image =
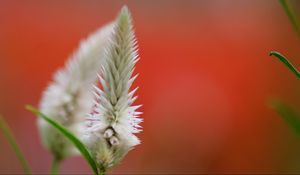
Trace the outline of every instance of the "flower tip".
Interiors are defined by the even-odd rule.
[[[119,15],[118,14],[118,19],[122,21],[125,20],[131,19],[131,15],[129,10],[127,6],[125,4],[121,9]]]
[[[130,13],[128,8],[127,5],[123,5],[121,9],[121,13],[124,14],[129,14]]]

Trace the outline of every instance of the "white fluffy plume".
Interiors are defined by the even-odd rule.
[[[102,167],[98,167],[105,170],[120,161],[126,154],[130,150],[136,145],[140,143],[139,139],[133,134],[140,132],[140,122],[143,120],[138,117],[141,113],[136,111],[140,106],[132,106],[137,97],[133,95],[137,89],[131,90],[131,86],[137,75],[133,76],[134,67],[138,59],[135,35],[134,35],[131,16],[127,8],[128,7],[123,7],[115,22],[114,30],[109,47],[107,47],[100,77],[101,88],[95,87],[95,93],[96,97],[94,113],[87,118],[87,127],[85,140],[90,149],[93,156]]]
[[[54,76],[54,80],[50,84],[43,94],[40,104],[40,110],[44,113],[64,126],[75,134],[79,133],[81,129],[80,123],[82,123],[85,115],[91,111],[93,104],[92,85],[96,82],[98,73],[102,63],[104,52],[104,50],[107,46],[113,30],[113,24],[109,24],[90,35],[87,39],[82,41],[78,49],[68,60],[64,68],[60,69]],[[45,145],[54,155],[58,159],[62,159],[66,156],[73,154],[74,150],[71,143],[55,129],[44,121],[43,119],[38,119],[38,124],[42,140]]]

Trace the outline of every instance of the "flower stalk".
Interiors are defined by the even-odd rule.
[[[54,158],[52,162],[51,171],[51,175],[58,175],[59,173],[59,168],[61,160],[56,158]]]

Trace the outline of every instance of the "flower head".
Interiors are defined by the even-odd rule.
[[[44,92],[40,104],[40,110],[45,114],[64,126],[75,134],[79,134],[82,121],[84,120],[84,116],[91,111],[93,105],[92,101],[93,99],[92,86],[97,79],[97,74],[102,63],[104,50],[107,46],[109,39],[113,29],[113,24],[110,24],[102,28],[89,36],[86,40],[82,41],[78,49],[70,58],[63,69],[58,70],[54,77],[54,81],[50,83],[50,84]],[[48,124],[42,119],[38,119],[38,124],[42,140],[44,144],[54,155],[58,159],[62,159],[66,156],[73,154],[75,150],[71,143],[53,127]]]
[[[130,150],[136,145],[140,143],[139,139],[134,134],[141,131],[139,124],[143,120],[138,117],[141,113],[136,111],[140,106],[132,106],[137,97],[133,95],[137,89],[131,90],[131,86],[137,75],[133,76],[134,67],[138,59],[135,35],[134,35],[131,16],[127,8],[128,7],[123,7],[115,22],[113,34],[111,38],[111,42],[105,53],[105,58],[100,77],[101,88],[95,87],[95,93],[96,97],[94,113],[87,118],[87,123],[86,136],[85,140],[90,149],[92,154],[99,164],[104,169],[111,167],[122,159],[126,154]]]

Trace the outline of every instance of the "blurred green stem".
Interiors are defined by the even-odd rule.
[[[295,134],[300,137],[300,119],[296,112],[290,107],[283,102],[279,100],[273,100],[271,103],[271,109],[272,107],[290,127],[290,128],[294,130]]]
[[[30,167],[24,156],[21,151],[21,150],[16,141],[12,133],[10,128],[0,114],[0,131],[1,129],[5,137],[13,149],[22,166],[24,170],[25,174],[30,175],[32,174]]]
[[[297,18],[297,16],[294,10],[293,9],[291,4],[289,0],[279,0],[288,17],[292,23],[299,37],[300,37],[300,27],[299,22]]]
[[[59,169],[61,160],[56,158],[54,158],[52,162],[51,171],[51,175],[58,175],[59,173]]]

